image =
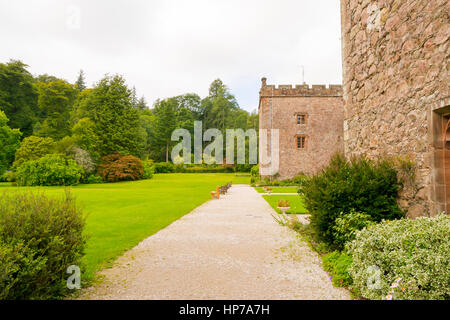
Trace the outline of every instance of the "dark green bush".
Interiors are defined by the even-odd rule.
[[[81,259],[84,254],[86,240],[82,234],[85,222],[82,212],[77,208],[75,200],[68,192],[62,199],[48,198],[43,194],[23,193],[4,193],[0,198],[0,299],[50,299],[60,297],[67,293],[67,268],[71,265],[77,265],[81,267]]]
[[[175,166],[173,163],[169,162],[162,162],[158,163],[155,163],[154,166],[155,174],[162,173],[171,173],[175,172]]]
[[[73,160],[61,155],[52,154],[43,157],[37,160],[34,160],[23,163],[17,170],[16,177],[17,184],[20,186],[42,186],[65,185],[73,185],[78,184],[83,173],[83,169]]]
[[[104,179],[103,181],[102,177],[92,174],[87,177],[85,181],[86,184],[99,184],[104,183]]]
[[[234,168],[234,171],[237,172],[251,172],[251,169],[255,166],[251,164],[236,164]]]
[[[404,213],[397,205],[396,198],[401,187],[397,177],[397,173],[390,161],[386,160],[372,161],[362,157],[354,158],[349,161],[342,155],[335,155],[331,160],[329,165],[313,176],[303,179],[300,184],[299,193],[304,197],[306,209],[311,213],[311,225],[315,230],[320,239],[328,244],[334,244],[333,228],[336,219],[341,212],[348,213],[353,210],[368,213],[376,223],[384,219],[394,220],[403,217]]]
[[[329,272],[332,282],[335,286],[342,287],[347,287],[351,285],[353,281],[351,276],[349,272],[349,268],[352,263],[352,258],[347,253],[343,252],[336,251],[331,253],[327,254],[322,257],[323,266],[325,271]]]

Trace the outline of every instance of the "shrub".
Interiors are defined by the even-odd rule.
[[[44,194],[22,193],[4,193],[0,199],[0,252],[0,299],[46,299],[57,298],[67,293],[66,284],[67,275],[66,271],[68,266],[73,265],[81,266],[81,259],[83,255],[86,240],[82,234],[85,223],[82,213],[77,207],[74,198],[68,193],[61,199],[55,199],[47,198]]]
[[[236,164],[234,168],[234,171],[237,172],[251,172],[251,169],[255,166],[251,164]]]
[[[305,182],[305,181],[308,177],[305,174],[301,173],[291,179],[289,180],[291,181],[287,180],[292,184],[297,185],[300,185]]]
[[[162,162],[158,163],[155,163],[154,166],[155,174],[162,173],[171,173],[175,172],[175,167],[173,163],[169,162]]]
[[[154,170],[154,165],[153,161],[149,160],[143,162],[143,168],[144,172],[143,175],[143,179],[151,179],[153,176],[155,169]]]
[[[13,171],[7,171],[3,174],[2,179],[3,181],[8,182],[16,182],[16,173]]]
[[[98,171],[99,175],[103,178],[104,181],[112,182],[125,181],[132,181],[142,179],[144,173],[144,169],[143,164],[141,160],[131,155],[122,155],[117,153],[102,157],[102,164],[99,166]]]
[[[386,299],[390,291],[394,299],[409,299],[413,300],[432,299],[443,299],[448,300],[450,296],[450,236],[450,216],[442,214],[435,218],[418,218],[414,220],[404,219],[393,221],[386,221],[357,232],[356,239],[348,245],[348,249],[354,261],[348,270],[354,279],[352,288],[365,298],[374,299]],[[399,286],[395,288],[391,288],[395,282]]]
[[[335,221],[333,228],[332,226],[333,232],[334,244],[338,246],[339,249],[343,249],[346,243],[354,240],[357,231],[361,230],[366,227],[373,223],[370,215],[365,213],[357,212],[351,209],[351,212],[347,214],[341,213]]]
[[[252,177],[254,177],[258,178],[259,176],[259,165],[255,165],[251,168],[250,172]]]
[[[255,165],[251,168],[250,172],[251,178],[251,183],[255,183],[256,182],[260,179],[259,172],[259,165]]]
[[[311,226],[315,228],[320,239],[328,244],[334,244],[333,229],[336,219],[341,212],[348,213],[353,209],[358,212],[367,212],[374,221],[378,222],[384,219],[395,219],[403,217],[405,213],[397,206],[396,197],[401,186],[397,178],[397,174],[390,161],[385,160],[375,161],[368,160],[363,157],[354,158],[347,162],[344,156],[337,154],[330,160],[330,164],[315,175],[304,179],[300,184],[299,193],[304,196],[306,209],[311,213]]]
[[[87,177],[85,181],[86,184],[99,184],[104,183],[103,179],[99,176],[95,175],[92,174]]]
[[[96,164],[95,162],[90,155],[89,152],[78,147],[73,147],[70,152],[73,157],[73,158],[78,165],[81,166],[86,174],[90,174],[94,172],[96,168]]]
[[[336,251],[331,253],[327,254],[322,257],[323,266],[325,271],[329,272],[333,284],[338,287],[347,287],[351,285],[353,281],[351,276],[348,270],[352,262],[352,257],[345,252]]]
[[[41,186],[64,185],[73,185],[78,184],[83,173],[82,168],[76,164],[76,162],[61,155],[48,155],[40,159],[26,162],[17,169],[16,178],[18,186]]]
[[[56,143],[52,138],[46,138],[34,136],[31,136],[24,139],[21,144],[19,150],[18,148],[15,154],[15,160],[13,164],[14,167],[17,168],[27,161],[37,160],[49,154],[55,153]]]
[[[187,171],[184,164],[175,164],[174,167],[174,172],[181,173],[185,173]]]

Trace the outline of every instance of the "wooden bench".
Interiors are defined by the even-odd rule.
[[[211,191],[211,198],[214,199],[214,198],[219,199],[221,193],[223,195],[227,193],[229,188],[231,188],[232,184],[232,182],[230,182],[223,186],[217,186],[216,191]]]
[[[219,199],[220,195],[220,188],[221,187],[217,186],[216,191],[211,191],[211,198],[214,199],[214,198]]]

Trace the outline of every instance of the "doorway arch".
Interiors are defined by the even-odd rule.
[[[444,188],[445,200],[445,212],[448,214],[450,210],[450,114],[448,114],[443,117],[444,118],[444,122],[443,143],[443,149],[444,157],[443,162],[444,180],[445,190]]]

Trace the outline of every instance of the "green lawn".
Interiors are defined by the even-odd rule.
[[[235,177],[233,173],[206,173],[204,174],[157,174],[150,180],[105,184],[83,185],[75,186],[70,188],[87,215],[86,232],[89,236],[85,259],[87,269],[83,279],[91,280],[96,271],[107,266],[125,251],[137,245],[140,241],[162,229],[189,212],[201,204],[210,199],[210,191],[214,190],[218,184],[222,185],[230,181],[236,184],[250,184],[250,177]],[[13,187],[8,183],[0,183],[0,193],[7,190],[41,190],[50,195],[58,195],[63,193],[64,187]]]
[[[277,204],[279,200],[288,200],[290,203],[290,210],[286,211],[286,213],[291,214],[303,214],[307,213],[307,211],[304,206],[303,199],[298,195],[263,195],[263,198],[270,204],[272,208],[274,208],[276,212],[281,213],[281,211],[277,208]]]
[[[288,187],[271,187],[272,189],[272,193],[297,193],[298,187],[292,186]],[[262,188],[264,187],[255,187],[256,191],[260,193],[266,193],[266,191]]]

